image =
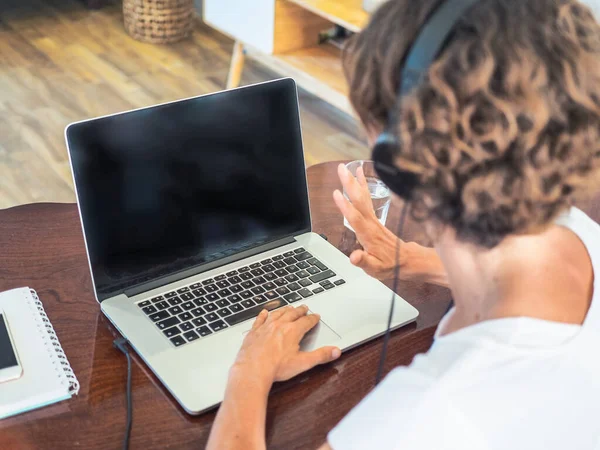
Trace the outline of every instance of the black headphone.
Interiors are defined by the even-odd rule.
[[[391,191],[405,200],[410,200],[415,187],[419,184],[418,174],[398,168],[393,159],[399,152],[401,145],[401,140],[395,131],[400,112],[401,100],[421,82],[444,46],[452,30],[468,9],[480,0],[447,0],[440,3],[432,12],[407,50],[402,65],[397,103],[388,116],[387,124],[384,130],[377,139],[372,151],[372,158],[378,176]]]
[[[394,162],[395,156],[400,152],[401,140],[394,131],[399,117],[402,98],[410,92],[420,83],[427,73],[430,67],[445,45],[452,30],[468,9],[480,0],[443,0],[432,12],[407,50],[402,63],[399,91],[396,105],[388,115],[386,127],[377,139],[372,152],[372,159],[378,176],[391,191],[405,200],[402,210],[396,235],[400,238],[409,206],[414,190],[419,184],[419,176],[412,172],[399,168]],[[399,264],[395,268],[395,272],[389,316],[376,377],[376,385],[382,379],[386,354],[394,312],[395,294],[397,290],[399,277]],[[399,260],[400,245],[397,241],[395,261]]]

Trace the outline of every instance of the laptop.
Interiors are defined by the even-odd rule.
[[[261,309],[273,310],[288,305],[307,305],[311,313],[319,313],[322,321],[300,343],[304,351],[331,344],[347,350],[385,333],[392,294],[388,288],[349,263],[349,259],[321,236],[312,232],[296,85],[292,79],[282,79],[69,124],[65,133],[95,295],[102,311],[188,414],[199,414],[222,402],[229,371],[246,333]],[[396,295],[392,327],[397,328],[416,319],[418,311]]]

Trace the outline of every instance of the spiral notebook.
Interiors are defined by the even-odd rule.
[[[38,408],[67,399],[79,392],[79,384],[62,348],[54,330],[35,291],[28,288],[19,288],[0,293],[0,310],[5,315],[23,371],[21,378],[0,383],[0,419]]]

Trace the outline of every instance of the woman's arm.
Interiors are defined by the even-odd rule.
[[[439,257],[434,249],[421,246],[413,242],[407,243],[401,240],[381,224],[376,217],[365,177],[362,169],[357,169],[357,177],[352,176],[342,163],[338,169],[338,175],[350,199],[346,199],[338,189],[334,192],[333,197],[337,206],[356,232],[356,236],[363,249],[354,251],[350,256],[350,261],[356,266],[361,268],[370,275],[381,280],[394,278],[396,246],[400,245],[399,271],[401,279],[426,282],[449,287],[446,272]]]
[[[207,446],[207,450],[246,450],[265,449],[265,420],[268,394],[273,382],[287,380],[318,365],[338,359],[341,353],[338,347],[325,347],[309,352],[301,352],[299,344],[304,335],[318,323],[321,318],[316,314],[307,315],[309,309],[303,305],[297,308],[289,306],[269,313],[264,309],[258,316],[251,331],[247,334],[236,360],[230,371],[225,397],[213,425]]]

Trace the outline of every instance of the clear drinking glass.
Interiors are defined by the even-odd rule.
[[[359,167],[362,167],[366,178],[376,216],[382,225],[385,225],[391,200],[391,194],[389,189],[378,177],[375,170],[373,161],[363,160],[358,160],[347,164],[346,166],[350,173],[356,177],[356,172]],[[344,217],[344,225],[351,230],[354,231],[346,219]],[[345,189],[344,190],[344,196],[349,199]]]

